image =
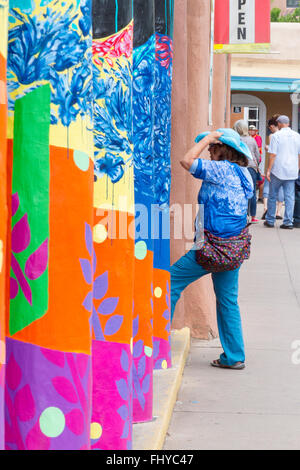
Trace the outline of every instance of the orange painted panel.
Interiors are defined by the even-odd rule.
[[[95,309],[101,324],[101,329],[103,333],[105,341],[130,344],[132,336],[132,324],[134,277],[134,241],[128,234],[130,227],[134,226],[134,217],[128,213],[116,211],[108,211],[95,209],[94,216],[94,247],[97,260],[94,281],[100,276],[107,275],[108,283],[108,287],[104,294],[103,298],[93,300]],[[117,317],[119,320],[119,327],[114,334],[104,334],[108,327],[108,322],[112,323],[112,317]],[[115,298],[113,310],[109,310],[111,314],[105,308],[105,304],[112,303]],[[112,237],[113,233],[117,235],[117,239]],[[120,239],[122,229],[124,233]],[[93,339],[100,339],[95,337],[93,332]],[[109,329],[109,332],[114,331],[114,329]],[[101,315],[101,311],[106,313]]]
[[[91,225],[92,214],[93,179],[92,162],[88,171],[83,171],[74,164],[74,151],[56,147],[50,147],[50,231],[49,254],[49,309],[44,317],[36,321],[13,336],[14,339],[38,345],[47,348],[66,352],[70,351],[90,354],[91,342],[89,324],[90,313],[82,305],[84,300],[91,288],[85,281],[79,259],[90,259],[85,240],[85,223]]]
[[[154,269],[154,315],[153,336],[161,339],[168,340],[170,332],[168,325],[169,323],[168,316],[170,316],[170,272],[158,269]]]

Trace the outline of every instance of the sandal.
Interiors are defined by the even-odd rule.
[[[229,366],[225,365],[220,362],[220,359],[218,359],[211,362],[211,366],[226,369],[241,370],[245,368],[245,363],[241,362],[238,362],[233,365]]]

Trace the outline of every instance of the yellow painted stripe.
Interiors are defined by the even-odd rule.
[[[268,43],[255,43],[253,44],[216,44],[214,45],[214,49],[215,53],[266,53],[270,52],[270,44]]]

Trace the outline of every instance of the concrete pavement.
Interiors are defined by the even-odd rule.
[[[221,449],[231,450],[262,449],[300,449],[300,228],[292,231],[279,229],[279,221],[276,229],[266,229],[261,222],[251,228],[253,239],[251,259],[242,266],[240,280],[240,303],[246,349],[246,370],[236,371],[216,369],[209,366],[210,361],[217,358],[221,351],[219,340],[208,341],[192,340],[191,350],[165,443],[164,449],[200,450]],[[298,340],[293,346],[298,348],[299,353],[291,346]],[[260,215],[262,211],[262,206],[258,206]]]

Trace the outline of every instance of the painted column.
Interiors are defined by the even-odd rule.
[[[94,219],[93,231],[94,249],[94,290],[90,300],[93,312],[91,322],[93,338],[93,403],[91,445],[92,449],[115,450],[132,449],[132,330],[133,308],[134,270],[134,197],[132,123],[132,61],[133,37],[132,0],[93,0],[93,52],[94,114]]]
[[[4,450],[4,390],[5,368],[5,304],[6,272],[5,267],[6,249],[7,227],[7,205],[6,182],[7,178],[6,163],[6,156],[7,140],[6,136],[7,124],[7,105],[6,82],[7,37],[8,15],[8,0],[0,0],[0,28],[1,32],[0,39],[0,182],[1,180],[0,189],[0,450]]]
[[[8,59],[9,121],[8,163],[12,176],[10,294],[10,311],[7,327],[6,420],[5,427],[6,449],[31,450],[67,450],[90,449],[91,386],[91,338],[89,320],[92,311],[89,302],[92,290],[92,218],[93,174],[92,131],[91,4],[90,0],[68,0],[59,3],[55,0],[10,0]]]
[[[155,0],[156,41],[155,72],[155,87],[154,150],[154,195],[156,208],[154,212],[154,279],[153,290],[154,296],[153,349],[154,365],[155,369],[165,369],[171,366],[170,321],[170,217],[169,211],[171,174],[171,100],[172,78],[173,44],[172,38],[173,34],[174,0],[161,1]]]
[[[135,422],[152,420],[153,392],[153,271],[154,245],[151,232],[152,210],[154,203],[154,116],[155,40],[154,27],[155,7],[154,0],[134,0],[134,40],[133,63],[133,133],[134,155],[136,226],[134,311],[133,332],[134,343],[133,350],[133,418]]]

